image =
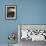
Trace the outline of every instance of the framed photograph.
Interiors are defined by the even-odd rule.
[[[28,40],[33,41],[46,41],[46,24],[19,24],[18,27],[18,42],[21,42],[21,44],[23,40],[23,43],[24,43],[25,40],[28,41],[26,40],[30,41]],[[24,45],[24,44],[23,44],[23,45]]]
[[[6,19],[15,20],[16,18],[16,5],[5,5],[5,17]]]

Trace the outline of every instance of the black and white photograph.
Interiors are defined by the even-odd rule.
[[[25,24],[21,24],[19,25],[18,26],[18,39],[19,37],[18,41],[20,42],[20,46],[31,46],[33,43],[33,46],[35,42],[36,46],[39,42],[39,44],[43,42],[46,42],[46,25],[37,25]]]
[[[16,5],[6,5],[5,8],[6,12],[5,10],[5,16],[6,14],[5,18],[8,19],[12,19],[10,20],[14,19],[12,20],[16,19]]]

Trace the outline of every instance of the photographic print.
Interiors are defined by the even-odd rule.
[[[6,12],[5,10],[5,16],[6,14],[5,18],[8,19],[16,19],[16,5],[6,5],[5,8]]]
[[[33,45],[37,46],[37,44],[40,45],[43,45],[43,43],[46,43],[46,25],[44,25],[40,24],[42,25],[37,24],[39,25],[35,24],[19,24],[18,27],[18,41],[20,46],[31,46],[31,45],[35,46]],[[40,43],[41,43],[42,44],[40,44]],[[46,45],[45,44],[45,46],[46,46]]]
[[[22,24],[24,25],[19,25],[18,29],[20,32],[20,42],[21,40],[25,40],[38,41],[46,41],[46,25],[30,25],[24,24],[26,25]],[[19,28],[20,28],[20,29],[19,30]],[[19,33],[19,32],[18,31],[18,33]]]

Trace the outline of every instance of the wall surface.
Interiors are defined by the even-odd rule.
[[[7,38],[9,33],[12,32],[16,32],[17,35],[18,29],[17,28],[18,24],[46,24],[46,0],[0,0],[0,44],[7,44],[8,43],[8,39]],[[7,4],[13,4],[17,6],[17,19],[15,20],[5,20],[5,5],[9,5]],[[16,44],[18,42],[16,38]]]

